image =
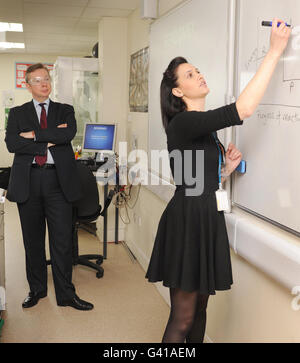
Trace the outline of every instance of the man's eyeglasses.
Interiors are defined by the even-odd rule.
[[[49,77],[44,78],[40,77],[35,77],[31,79],[27,82],[33,85],[41,85],[43,83],[47,83],[47,84],[51,83],[51,78]]]

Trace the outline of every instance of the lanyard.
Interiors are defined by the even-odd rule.
[[[218,174],[219,184],[219,188],[222,189],[221,175],[222,161],[223,160],[222,157],[223,155],[218,141],[216,133],[214,131],[213,136],[216,142],[219,153],[219,159]]]

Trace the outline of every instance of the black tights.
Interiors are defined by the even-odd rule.
[[[198,291],[192,292],[187,292],[177,288],[170,288],[171,310],[170,315],[162,341],[164,343],[182,343],[186,340],[187,343],[202,343],[204,338],[206,323],[206,311],[209,295],[201,295]]]

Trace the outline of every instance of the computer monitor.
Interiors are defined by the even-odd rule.
[[[116,124],[108,124],[90,123],[86,123],[85,125],[83,139],[83,145],[82,150],[88,152],[93,152],[98,153],[97,157],[98,159],[99,155],[112,154],[114,153],[115,146],[116,128]]]

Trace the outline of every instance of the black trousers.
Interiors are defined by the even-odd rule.
[[[37,293],[47,292],[47,271],[45,247],[45,242],[46,222],[47,222],[49,242],[52,270],[57,303],[60,303],[73,298],[75,294],[75,289],[72,283],[72,204],[66,200],[60,187],[55,169],[41,169],[31,168],[30,183],[30,195],[28,200],[23,203],[18,203],[18,207],[22,229],[26,258],[26,270],[30,291]]]

